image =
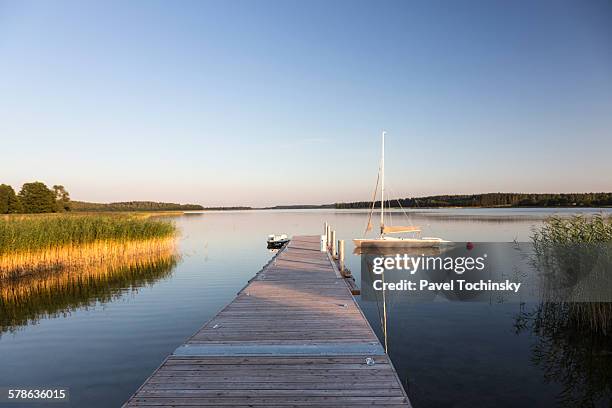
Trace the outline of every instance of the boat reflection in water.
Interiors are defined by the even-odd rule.
[[[395,247],[370,247],[366,246],[360,247],[355,247],[352,254],[359,255],[393,256],[397,254],[405,254],[415,256],[423,255],[428,256],[437,256],[442,254],[452,248],[453,243],[449,243],[449,245],[437,247],[419,247],[415,248]]]
[[[93,266],[83,269],[71,269],[43,274],[37,274],[15,279],[6,279],[1,282],[0,289],[0,334],[9,331],[14,331],[21,326],[35,323],[41,319],[64,315],[79,308],[85,308],[96,303],[106,303],[115,300],[124,294],[154,283],[170,276],[179,259],[173,249],[134,258],[126,262]]]

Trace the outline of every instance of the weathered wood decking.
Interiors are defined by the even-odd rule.
[[[126,403],[125,407],[196,406],[271,407],[353,407],[377,405],[388,407],[410,407],[409,402],[390,361],[343,280],[337,273],[326,253],[319,252],[319,236],[300,236],[295,238],[238,294],[235,299],[167,359]]]

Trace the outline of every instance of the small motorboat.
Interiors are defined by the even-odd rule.
[[[290,241],[290,240],[286,234],[270,234],[272,235],[268,235],[267,242],[267,247],[270,248],[280,248],[285,244]]]

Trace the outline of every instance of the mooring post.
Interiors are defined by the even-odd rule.
[[[338,259],[340,272],[344,275],[344,270],[345,266],[344,264],[345,256],[345,252],[344,254],[345,249],[344,240],[338,240]]]
[[[337,231],[333,230],[331,232],[331,254],[334,259],[337,255],[336,248],[336,232]]]
[[[326,248],[328,248],[329,250],[330,245],[331,231],[331,227],[328,223],[327,227],[326,238]]]
[[[328,227],[328,223],[326,222],[324,222],[324,234],[326,238],[327,241]]]

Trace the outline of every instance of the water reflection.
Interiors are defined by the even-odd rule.
[[[452,244],[441,247],[406,248],[398,247],[355,247],[352,254],[359,255],[392,256],[399,253],[411,256],[427,255],[428,256],[438,256],[450,249]]]
[[[35,323],[42,318],[55,317],[66,315],[79,308],[86,308],[98,302],[105,303],[113,301],[128,291],[135,291],[144,286],[151,285],[159,280],[170,276],[174,267],[177,263],[177,257],[172,251],[133,259],[127,263],[97,266],[82,270],[67,270],[3,281],[0,287],[0,335],[5,332],[14,331],[24,325]]]
[[[608,301],[611,294],[609,273],[612,269],[612,253],[608,242],[558,242],[554,240],[536,240],[533,264],[545,283],[542,287],[541,300],[534,308],[522,307],[514,322],[517,333],[526,332],[536,335],[537,341],[532,347],[531,361],[543,370],[545,381],[559,383],[563,387],[558,396],[558,403],[562,406],[596,407],[612,405],[612,337],[610,331],[612,327],[612,303]]]
[[[518,333],[529,332],[536,336],[536,342],[532,347],[531,361],[542,370],[546,382],[558,383],[563,387],[557,398],[560,406],[599,407],[610,406],[612,391],[612,338],[598,326],[587,323],[598,320],[609,321],[612,315],[612,303],[551,303],[545,302],[530,310],[523,310],[516,318],[515,326]]]

